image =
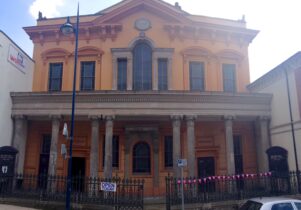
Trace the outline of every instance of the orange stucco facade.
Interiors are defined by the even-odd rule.
[[[145,179],[145,195],[165,195],[165,175],[176,175],[175,162],[178,157],[188,159],[188,166],[184,171],[185,175],[200,176],[200,158],[209,157],[214,159],[212,167],[215,175],[235,174],[234,155],[242,156],[243,173],[257,172],[262,169],[258,164],[257,141],[266,137],[259,129],[264,129],[264,123],[258,128],[258,116],[269,116],[269,97],[247,93],[246,86],[249,82],[248,46],[258,31],[247,29],[244,20],[235,21],[210,17],[191,15],[177,7],[158,0],[145,1],[139,0],[126,0],[96,14],[85,16],[80,16],[78,57],[76,86],[77,94],[73,156],[84,158],[84,176],[105,176],[103,164],[104,160],[103,142],[108,141],[106,136],[119,135],[118,160],[118,167],[113,167],[112,174],[122,177]],[[13,114],[26,116],[27,127],[25,152],[24,173],[41,174],[41,151],[44,135],[51,135],[51,149],[49,157],[49,170],[52,165],[55,174],[66,175],[68,162],[59,154],[61,145],[67,143],[66,139],[61,135],[64,122],[69,123],[71,111],[70,91],[72,91],[74,60],[75,36],[65,37],[58,28],[67,20],[63,18],[45,19],[40,17],[36,26],[24,27],[34,44],[34,55],[35,65],[33,85],[33,92],[23,95],[12,96],[14,101]],[[117,80],[114,70],[117,59],[126,57],[129,65],[134,58],[132,53],[136,43],[144,41],[150,45],[153,51],[152,72],[152,90],[140,91],[132,90],[132,86],[127,84],[127,90],[121,92],[113,88]],[[140,142],[148,144],[150,152],[150,171],[146,173],[136,173],[133,169],[133,152],[135,145]],[[190,91],[190,61],[204,63],[204,91]],[[82,61],[95,61],[94,91],[80,91]],[[156,87],[157,67],[156,58],[167,57],[170,71],[168,75],[168,89],[160,92]],[[63,63],[62,84],[60,91],[56,92],[49,91],[49,75],[50,63]],[[235,92],[224,93],[223,64],[235,64]],[[174,167],[165,167],[165,144],[163,139],[167,136],[173,136],[174,145],[177,138],[181,147],[172,146]],[[241,151],[237,155],[233,151],[233,136],[239,136]],[[140,19],[146,19],[151,24],[144,31],[134,24]],[[97,166],[97,174],[91,174],[93,164]],[[71,23],[75,22],[77,18],[71,17]],[[97,152],[92,154],[92,149],[96,147]],[[112,122],[112,134],[108,131],[111,125]],[[91,157],[97,153],[96,161]],[[98,124],[93,124],[96,118]]]

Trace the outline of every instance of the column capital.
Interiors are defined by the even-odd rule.
[[[263,121],[267,121],[271,119],[271,117],[266,115],[267,116],[262,115],[264,116],[258,116],[258,120]]]
[[[49,115],[49,118],[52,120],[61,120],[62,119],[62,115],[58,115],[52,114],[54,115]]]
[[[108,121],[112,121],[116,118],[115,117],[114,115],[104,115],[103,118],[104,120]]]
[[[172,121],[176,121],[184,119],[183,118],[183,116],[181,115],[171,115],[170,117]]]
[[[10,116],[14,119],[21,120],[25,120],[27,117],[25,115],[17,114],[15,115]]]
[[[190,121],[194,121],[198,118],[197,117],[196,115],[185,115],[185,119],[188,123]]]
[[[101,115],[89,115],[88,118],[89,119],[92,121],[96,121],[94,120],[99,121],[101,119]]]
[[[226,121],[230,121],[235,120],[236,117],[233,115],[224,115],[223,119]]]

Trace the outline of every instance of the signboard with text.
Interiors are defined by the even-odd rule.
[[[110,182],[101,182],[101,189],[102,191],[111,192],[116,192],[116,187],[117,189],[116,183]]]
[[[10,45],[9,48],[8,57],[8,61],[14,66],[21,71],[21,72],[26,73],[27,61],[27,59],[24,53],[23,53],[15,47],[12,45]]]

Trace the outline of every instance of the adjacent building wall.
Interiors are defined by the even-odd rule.
[[[300,101],[298,98],[298,94],[300,97],[300,79],[297,77],[300,76],[301,53],[299,52],[293,56],[248,86],[252,92],[265,93],[269,93],[273,94],[271,106],[270,136],[271,142],[271,146],[279,146],[285,148],[288,152],[288,162],[290,170],[296,170],[296,165],[293,141],[289,103],[290,99],[292,116],[292,120],[294,128],[297,155],[300,169],[301,157],[301,132],[300,105]],[[286,78],[287,73],[288,85],[290,95],[289,99]]]
[[[21,48],[16,45],[4,32],[0,31],[0,69],[1,73],[0,80],[0,134],[1,132],[0,141],[0,146],[11,145],[13,129],[13,124],[11,116],[11,111],[12,105],[10,96],[10,92],[32,91],[32,80],[33,74],[34,62],[27,54],[23,52]]]

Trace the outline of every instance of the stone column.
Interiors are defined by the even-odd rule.
[[[111,178],[112,176],[112,146],[113,128],[113,116],[106,116],[105,118],[106,122],[105,141],[105,155],[104,172],[104,177],[107,178]]]
[[[57,164],[58,152],[58,146],[59,132],[61,116],[57,116],[51,116],[52,122],[52,126],[51,141],[50,154],[49,158],[49,162],[48,175],[56,175]]]
[[[96,116],[92,116],[94,117],[90,117],[91,121],[91,142],[90,159],[90,177],[98,177],[99,161],[99,118]]]
[[[154,175],[153,179],[154,187],[159,187],[159,142],[158,131],[154,131],[152,136],[153,140],[153,155],[154,159],[153,157],[154,165]]]
[[[127,58],[128,59],[127,62],[127,90],[132,90],[133,86],[133,61],[131,53]]]
[[[181,158],[181,145],[180,136],[181,120],[181,116],[172,116],[173,132],[173,165],[174,177],[180,177],[180,169],[177,165],[177,160]]]
[[[227,170],[228,174],[235,174],[235,168],[234,153],[233,136],[233,130],[232,125],[233,127],[233,121],[234,117],[232,116],[226,116],[224,117],[225,123],[225,128],[226,144]]]
[[[14,116],[14,128],[13,147],[17,149],[18,151],[17,155],[16,156],[16,164],[15,173],[23,173],[24,167],[25,154],[27,137],[27,122],[26,118],[22,115],[16,115],[18,116]]]
[[[129,165],[130,161],[130,132],[128,131],[126,131],[125,138],[124,152],[125,158],[124,162],[125,178],[129,178],[130,174],[130,169]]]
[[[195,121],[195,116],[186,116],[187,132],[187,138],[188,156],[188,176],[193,177],[196,175],[195,172]]]
[[[269,117],[265,116],[261,116],[263,117],[259,117],[258,121],[257,136],[256,148],[257,154],[258,172],[264,172],[268,171],[269,167],[268,166],[268,158],[266,152],[266,151],[270,146],[269,136],[268,129],[269,121]]]

